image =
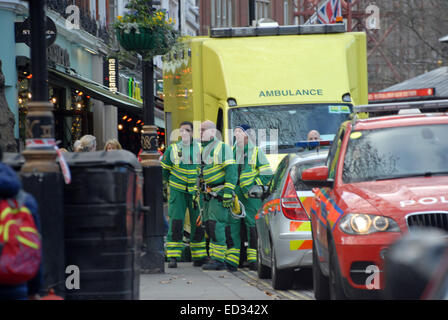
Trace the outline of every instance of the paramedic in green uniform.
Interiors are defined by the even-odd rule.
[[[205,262],[207,256],[204,229],[201,227],[196,227],[196,223],[199,213],[199,207],[196,198],[198,194],[197,181],[199,176],[200,156],[201,148],[200,143],[193,139],[193,123],[186,121],[181,123],[179,131],[180,131],[181,141],[171,144],[165,152],[161,162],[164,182],[167,182],[170,189],[168,205],[169,223],[166,246],[166,251],[169,261],[168,268],[177,268],[177,261],[180,260],[184,246],[183,240],[184,222],[187,207],[189,211],[191,229],[190,236],[190,250],[194,266],[202,266]]]
[[[218,137],[219,132],[213,122],[209,121],[205,121],[201,125],[202,155],[202,179],[204,182],[204,206],[205,212],[203,217],[205,228],[210,240],[209,247],[209,251],[210,261],[202,267],[205,270],[222,270],[226,269],[225,259],[226,255],[227,247],[225,231],[230,222],[231,217],[229,209],[232,205],[235,187],[237,180],[237,169],[231,148],[230,146],[222,142]]]
[[[257,250],[257,236],[255,222],[255,216],[262,203],[260,199],[250,198],[248,196],[249,189],[254,185],[267,185],[273,174],[268,161],[262,150],[255,146],[250,137],[250,125],[243,124],[234,128],[235,143],[233,147],[233,151],[236,161],[238,169],[238,179],[235,191],[238,198],[244,206],[246,213],[245,219],[234,219],[232,220],[227,233],[230,236],[228,242],[228,250],[226,258],[226,262],[232,266],[231,271],[236,271],[239,264],[241,244],[240,230],[243,222],[245,223],[247,234],[248,243],[247,254],[247,259],[250,269],[256,270]]]

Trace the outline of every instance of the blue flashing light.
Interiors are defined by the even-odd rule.
[[[312,148],[320,146],[330,146],[332,142],[333,141],[327,140],[322,140],[318,141],[300,141],[295,143],[296,148],[297,147],[308,148]]]

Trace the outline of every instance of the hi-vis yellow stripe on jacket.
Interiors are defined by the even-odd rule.
[[[226,144],[216,139],[203,144],[202,159],[205,164],[203,170],[203,179],[206,184],[211,187],[221,185],[228,191],[234,190],[237,182],[237,169],[235,165],[235,162],[231,148]]]
[[[161,161],[161,165],[163,169],[163,177],[165,181],[168,181],[169,186],[183,192],[194,194],[197,190],[197,181],[199,173],[201,147],[198,142],[194,141],[189,145],[184,145],[181,140],[180,142],[171,144],[167,149]]]
[[[239,185],[244,193],[247,193],[250,187],[255,184],[262,185],[267,185],[273,174],[268,161],[265,155],[258,147],[254,146],[250,143],[246,144],[242,150],[236,144],[233,148],[233,153],[237,163],[237,166],[241,167],[239,175]]]
[[[33,218],[31,213],[28,208],[22,206],[15,208],[9,207],[5,207],[0,213],[0,238],[2,243],[5,244],[11,239],[10,230],[13,225],[17,226],[18,230],[13,235],[16,241],[24,245],[36,250],[40,249],[40,236],[35,226]]]

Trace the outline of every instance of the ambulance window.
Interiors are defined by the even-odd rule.
[[[217,118],[216,124],[217,128],[221,134],[222,136],[223,132],[223,112],[222,108],[219,108]]]

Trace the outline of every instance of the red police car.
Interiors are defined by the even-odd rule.
[[[312,223],[314,292],[317,299],[334,299],[379,297],[385,285],[383,271],[388,246],[414,227],[434,227],[448,230],[448,112],[418,113],[402,115],[391,115],[365,119],[355,118],[342,124],[334,140],[325,166],[311,168],[302,172],[303,181],[315,186],[313,190],[315,195],[309,215]],[[355,112],[376,112],[394,110],[437,108],[444,111],[448,110],[448,99],[444,101],[371,105],[354,107]]]

